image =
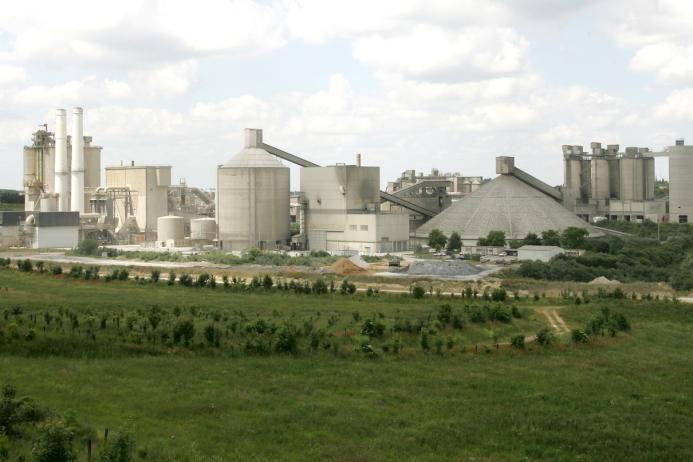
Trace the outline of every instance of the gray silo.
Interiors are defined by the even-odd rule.
[[[264,249],[275,249],[285,246],[289,237],[289,169],[262,147],[262,129],[245,129],[245,147],[229,161],[219,166],[217,172],[217,203],[216,211],[219,230],[219,246],[225,250],[245,250],[252,247]]]

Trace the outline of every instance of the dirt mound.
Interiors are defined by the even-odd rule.
[[[355,255],[349,258],[349,260],[355,265],[362,269],[368,269],[370,265],[366,261],[362,259],[360,255]]]
[[[408,269],[408,274],[412,275],[445,276],[466,276],[475,275],[481,272],[481,269],[465,261],[459,260],[455,260],[453,261],[415,261],[411,263]]]
[[[603,276],[601,276],[594,279],[587,284],[598,285],[616,285],[621,284],[621,282],[617,280],[611,280]]]
[[[348,258],[341,258],[330,266],[330,270],[336,274],[345,275],[358,274],[366,272],[366,269],[359,266],[352,261]]]

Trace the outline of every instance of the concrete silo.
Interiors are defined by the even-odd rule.
[[[689,145],[685,145],[683,140],[677,140],[676,145],[668,148],[669,160],[669,173],[670,177],[669,194],[669,207],[670,221],[674,223],[693,223],[693,146]]]
[[[240,152],[227,162],[219,166],[217,172],[217,199],[216,216],[219,229],[219,245],[223,250],[245,250],[252,247],[267,249],[279,248],[285,246],[289,237],[289,169],[263,148],[262,131],[257,129],[245,129],[245,146]]]

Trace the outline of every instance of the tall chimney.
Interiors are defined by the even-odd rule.
[[[55,176],[55,191],[58,195],[58,211],[69,211],[68,193],[69,183],[69,178],[67,152],[66,114],[65,109],[56,109],[55,139],[55,156],[54,160],[55,164],[54,168]]]
[[[358,167],[361,167],[362,165],[362,156],[359,152],[357,155],[356,162]]]
[[[83,125],[83,109],[76,106],[73,110],[72,144],[71,153],[71,211],[75,211],[80,213],[84,213],[84,150]]]

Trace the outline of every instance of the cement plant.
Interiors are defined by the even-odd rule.
[[[323,0],[248,0],[84,2],[6,1],[0,11],[0,439],[0,462],[300,462],[693,461],[693,124],[693,3],[680,0],[602,1],[414,0],[386,2]]]

